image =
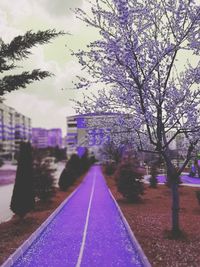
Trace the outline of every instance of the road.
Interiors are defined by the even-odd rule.
[[[200,178],[196,177],[191,177],[187,175],[189,174],[184,174],[182,175],[181,176],[181,180],[184,185],[198,187],[200,186]],[[158,182],[161,183],[165,183],[166,181],[166,176],[164,175],[158,175]]]
[[[9,184],[9,185],[0,186],[0,223],[4,222],[10,219],[13,215],[12,211],[10,209],[10,204],[13,188],[14,185],[13,184]]]
[[[93,166],[90,170],[76,193],[66,204],[53,220],[36,240],[32,244],[29,248],[12,266],[15,267],[67,267],[78,267],[82,266],[89,267],[119,267],[144,266],[135,245],[131,241],[126,229],[113,200],[110,195],[99,166]]]

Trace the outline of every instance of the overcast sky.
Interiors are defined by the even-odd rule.
[[[86,46],[90,41],[95,39],[95,32],[84,25],[80,21],[76,19],[71,9],[78,7],[88,10],[88,4],[83,0],[19,0],[15,1],[11,0],[0,0],[0,36],[6,42],[10,41],[14,37],[20,34],[24,34],[28,29],[33,31],[50,29],[62,30],[66,32],[70,32],[73,35],[66,35],[53,40],[51,44],[36,47],[32,50],[33,54],[29,59],[19,64],[24,66],[23,70],[30,70],[34,68],[39,68],[43,70],[48,70],[55,74],[55,77],[46,79],[42,81],[33,83],[25,89],[10,93],[5,96],[5,104],[13,107],[18,111],[31,118],[33,127],[38,127],[53,128],[58,127],[62,128],[64,135],[66,131],[66,116],[74,114],[73,105],[70,99],[75,98],[79,98],[79,93],[71,89],[72,87],[72,80],[81,72],[80,67],[76,59],[71,56],[70,49],[77,50]]]

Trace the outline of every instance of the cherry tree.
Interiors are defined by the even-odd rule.
[[[99,39],[89,44],[87,50],[74,53],[88,74],[80,78],[76,84],[77,88],[91,88],[98,83],[99,87],[98,94],[85,95],[83,101],[78,103],[80,110],[86,112],[90,111],[119,112],[132,115],[131,130],[137,132],[138,136],[147,136],[153,152],[162,156],[166,164],[168,180],[172,191],[172,230],[174,234],[180,233],[179,216],[179,204],[178,181],[181,173],[191,158],[193,151],[199,140],[200,132],[199,114],[200,94],[199,86],[200,80],[200,63],[199,59],[200,49],[200,7],[195,0],[98,0],[91,2],[91,13],[86,13],[80,9],[76,10],[77,17],[82,20],[88,25],[99,31]],[[178,168],[173,164],[170,152],[170,144],[181,134],[187,141],[187,152],[183,165]],[[138,147],[145,152],[146,146],[143,138],[139,138]],[[169,132],[173,133],[169,139]]]

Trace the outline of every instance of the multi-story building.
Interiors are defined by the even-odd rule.
[[[77,120],[78,116],[71,116],[67,117],[67,132],[66,141],[67,153],[69,157],[72,154],[77,152],[77,139],[78,133],[77,124]]]
[[[48,130],[43,128],[32,128],[32,143],[33,147],[41,148],[45,148],[48,147]]]
[[[67,117],[67,138],[66,136],[67,152],[68,156],[74,153],[78,152],[79,156],[83,154],[86,148],[91,152],[98,158],[98,151],[105,143],[110,141],[111,128],[112,128],[115,122],[120,115],[116,113],[92,113],[90,114],[86,114]]]
[[[56,128],[48,130],[48,144],[50,147],[54,147],[59,146],[57,147],[62,147],[62,130],[59,128]]]
[[[31,141],[32,135],[31,119],[17,112],[15,114],[15,143],[17,151],[19,149],[19,145],[21,141]]]
[[[0,103],[0,155],[9,158],[13,156],[19,149],[19,142],[24,141],[31,141],[31,119],[23,115],[18,112],[13,108],[9,107],[2,103]]]
[[[57,147],[55,146],[61,147],[62,145],[62,133],[61,129],[58,128],[52,129],[36,128],[32,128],[32,145],[35,147],[40,148],[53,147]]]
[[[84,114],[67,117],[67,129],[66,144],[68,157],[69,156],[74,153],[78,152],[79,156],[83,154],[86,148],[91,152],[93,152],[98,159],[98,152],[102,146],[110,141],[111,139],[116,138],[120,141],[124,139],[124,137],[128,139],[129,137],[134,141],[133,132],[126,133],[127,129],[131,127],[132,116],[127,114],[121,115],[117,113],[93,113],[89,114]],[[170,144],[170,148],[174,154],[178,153],[183,158],[187,150],[188,142],[183,134],[177,136]],[[172,130],[167,133],[167,140],[169,140],[174,136],[174,131]]]

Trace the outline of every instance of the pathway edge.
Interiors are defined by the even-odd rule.
[[[11,254],[8,258],[0,267],[11,267],[14,263],[20,256],[24,254],[24,253],[32,244],[46,228],[52,221],[56,216],[63,208],[69,201],[77,192],[80,188],[83,182],[84,182],[84,178],[83,180],[79,186],[62,202],[40,226],[32,233],[28,239],[23,242],[21,246],[16,249],[14,253]]]
[[[144,267],[151,267],[151,265],[149,261],[144,252],[135,236],[128,223],[122,211],[113,195],[110,189],[108,188],[109,193],[111,197],[114,202],[117,209],[119,213],[124,225],[126,229],[130,239],[133,245],[137,247],[136,248],[138,252],[143,264],[144,264]]]

